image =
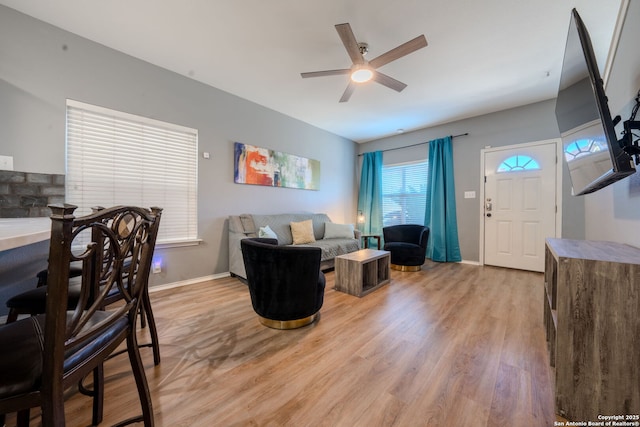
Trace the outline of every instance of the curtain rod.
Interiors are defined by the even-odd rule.
[[[425,141],[427,142],[423,142],[404,146],[392,148],[382,150],[378,150],[383,152],[390,151],[400,149],[408,148],[421,145],[428,144],[429,141]],[[462,134],[454,135],[451,137],[454,138],[463,136],[467,136],[470,134],[467,132]],[[358,158],[359,157],[366,153],[360,153],[362,154],[358,154]]]

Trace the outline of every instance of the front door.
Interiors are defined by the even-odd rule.
[[[485,184],[484,195],[484,264],[534,271],[544,271],[544,256],[545,238],[555,237],[556,223],[556,142],[547,142],[536,145],[525,144],[522,148],[513,146],[505,149],[493,149],[484,151]]]

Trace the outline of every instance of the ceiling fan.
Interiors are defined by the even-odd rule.
[[[368,50],[367,44],[357,42],[349,23],[334,25],[353,63],[352,68],[300,73],[303,78],[350,74],[351,79],[339,102],[345,102],[349,100],[357,84],[373,80],[400,93],[407,85],[389,76],[377,71],[378,68],[422,48],[427,46],[427,40],[423,34],[399,46],[384,53],[370,61],[365,60],[364,57]]]

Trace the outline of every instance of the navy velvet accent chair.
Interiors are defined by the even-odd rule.
[[[302,327],[315,321],[323,304],[325,284],[325,277],[320,269],[321,248],[298,246],[277,246],[277,239],[249,238],[240,241],[253,308],[263,325],[277,329],[292,329]]]
[[[383,234],[385,243],[383,249],[390,252],[390,268],[402,271],[419,271],[425,262],[427,245],[429,234],[429,228],[422,225],[410,224],[383,227]]]

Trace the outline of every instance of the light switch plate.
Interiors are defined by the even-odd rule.
[[[13,157],[11,156],[1,156],[0,154],[0,170],[7,170],[11,171],[14,170],[13,167]]]
[[[476,198],[476,192],[474,191],[465,191],[464,194],[464,198],[467,199],[471,199]]]

